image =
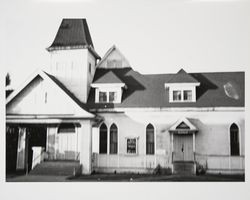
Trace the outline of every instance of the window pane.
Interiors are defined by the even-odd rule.
[[[192,99],[192,91],[190,90],[185,90],[184,93],[184,100],[188,100],[191,101]]]
[[[107,128],[105,124],[102,124],[101,128],[100,126],[100,136],[99,151],[101,153],[107,153]]]
[[[181,91],[173,91],[173,100],[176,101],[180,101],[181,99]]]
[[[107,102],[107,93],[105,92],[99,92],[99,102],[103,103]]]
[[[154,154],[154,127],[150,124],[149,124],[146,129],[146,154]]]
[[[109,92],[109,102],[115,102],[116,101],[117,93],[115,92]]]
[[[233,156],[238,156],[240,154],[239,147],[239,130],[237,125],[236,124],[232,124],[230,128],[230,138],[231,154]]]
[[[127,139],[127,153],[132,154],[136,154],[136,139],[134,138],[132,139]]]
[[[116,154],[117,152],[117,131],[118,133],[117,128],[115,124],[111,124],[113,125],[110,127],[110,154]]]

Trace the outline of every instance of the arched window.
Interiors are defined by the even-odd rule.
[[[148,124],[146,128],[146,154],[154,154],[154,126],[153,128],[152,124]]]
[[[114,124],[112,124],[110,128],[110,154],[117,154],[118,134],[118,130],[116,125]]]
[[[107,126],[103,123],[100,128],[100,134],[99,141],[100,139],[99,146],[99,153],[102,154],[108,153],[107,152]]]
[[[75,125],[72,123],[63,123],[61,124],[60,124],[58,128],[58,132],[59,134],[62,133],[75,133]]]
[[[238,126],[234,123],[233,123],[230,128],[230,141],[231,155],[234,156],[238,156],[240,154],[239,147],[239,130]]]

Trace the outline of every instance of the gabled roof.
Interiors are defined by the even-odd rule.
[[[110,71],[108,72],[103,75],[98,77],[99,76],[95,76],[95,80],[94,78],[93,83],[97,84],[98,82],[98,84],[103,83],[125,83],[116,75],[115,75],[113,71]]]
[[[197,83],[199,82],[195,79],[184,70],[182,69],[181,69],[176,73],[178,74],[173,74],[170,80],[166,82],[169,83]]]
[[[184,117],[180,119],[171,126],[169,130],[171,132],[187,130],[190,131],[198,131],[198,129],[186,118]]]
[[[202,73],[189,73],[188,75],[201,84],[196,89],[196,102],[169,102],[169,90],[164,87],[164,84],[173,78],[173,74],[152,74],[144,75],[135,71],[131,68],[111,69],[97,68],[94,79],[97,80],[107,73],[111,71],[121,80],[126,84],[127,89],[123,91],[122,99],[121,103],[110,105],[112,104],[101,104],[95,103],[95,93],[94,88],[91,88],[87,103],[88,109],[109,108],[156,108],[193,107],[197,108],[206,107],[244,107],[245,103],[245,96],[244,92],[245,88],[244,72],[224,72]]]
[[[129,66],[126,67],[129,67],[130,65],[127,59],[126,58],[121,52],[114,44],[105,54],[98,64],[97,65],[97,69],[99,67],[100,69],[101,64],[110,56],[113,51],[117,51],[120,55],[126,62],[126,64],[127,62]]]
[[[38,76],[39,76],[43,79],[48,81],[48,82],[53,85],[50,86],[56,86],[54,87],[58,90],[64,91],[62,92],[64,93],[66,98],[70,98],[73,102],[74,103],[79,107],[79,111],[88,115],[88,117],[94,117],[95,115],[91,113],[88,112],[86,108],[77,98],[73,96],[71,92],[69,91],[54,77],[43,71],[39,70],[32,74],[19,88],[15,90],[7,97],[6,101],[6,105],[7,105],[14,100],[17,95],[22,91]]]
[[[57,33],[55,38],[52,44],[48,49],[48,51],[53,51],[51,50],[58,49],[68,47],[83,48],[94,47],[89,30],[86,19],[63,19]]]

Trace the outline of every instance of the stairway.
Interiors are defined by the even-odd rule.
[[[81,166],[79,162],[80,161],[45,161],[35,166],[33,170],[31,170],[29,174],[34,175],[58,175],[71,176],[80,173]]]
[[[188,175],[192,175],[195,174],[194,166],[194,162],[174,162],[173,165],[173,170],[174,174]]]

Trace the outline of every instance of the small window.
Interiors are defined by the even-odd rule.
[[[173,101],[181,101],[181,91],[179,90],[177,91],[173,91]]]
[[[230,141],[231,155],[234,156],[238,156],[240,155],[239,144],[239,130],[238,126],[234,123],[233,123],[230,128]]]
[[[99,92],[99,101],[100,103],[104,103],[107,102],[107,92]]]
[[[127,138],[127,153],[130,154],[136,154],[137,152],[137,139],[135,138]]]
[[[91,73],[91,63],[89,63],[89,73]]]
[[[99,145],[99,153],[102,154],[106,154],[107,152],[107,126],[103,123],[100,128],[100,132],[99,139],[100,140]]]
[[[192,99],[192,91],[190,90],[184,90],[184,101],[191,101]]]
[[[75,133],[75,128],[74,124],[70,123],[63,123],[59,125],[58,129],[58,133]]]
[[[110,154],[117,154],[118,140],[118,130],[116,125],[114,124],[112,124],[110,128]]]
[[[152,156],[154,153],[154,146],[155,148],[154,141],[154,126],[153,128],[152,124],[149,124],[146,128],[146,154],[149,155],[151,154]]]
[[[117,92],[109,92],[109,101],[110,103],[115,102],[116,102],[117,98]]]

